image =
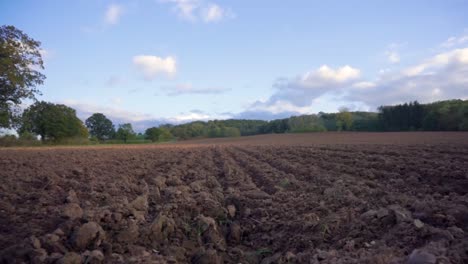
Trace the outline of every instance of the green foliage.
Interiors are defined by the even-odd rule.
[[[351,112],[352,116],[352,123],[351,130],[356,131],[379,131],[380,127],[377,113],[369,112]]]
[[[145,134],[145,138],[151,140],[151,142],[155,142],[159,140],[159,137],[161,133],[161,131],[160,129],[156,127],[154,127],[146,129]]]
[[[279,119],[270,121],[262,126],[260,130],[262,134],[275,133],[285,133],[289,131],[290,129],[289,123],[289,119],[287,118],[285,119]]]
[[[392,106],[383,106],[379,107],[379,115],[378,117],[384,131],[402,131],[417,130],[421,130],[424,118],[427,118],[427,112],[425,112],[424,106],[415,101],[413,102]],[[427,120],[431,123],[434,122]]]
[[[160,130],[159,141],[163,142],[172,141],[174,138],[169,129],[162,127],[160,127]]]
[[[28,131],[25,131],[19,135],[19,139],[30,141],[37,141],[37,136],[32,133]]]
[[[407,103],[393,106],[383,106],[379,108],[379,121],[383,131],[410,131],[414,130],[435,131],[449,131],[466,130],[466,125],[468,122],[468,100],[446,100],[423,105],[416,102]]]
[[[133,139],[136,137],[135,131],[134,133],[131,123],[126,123],[124,124],[120,124],[118,129],[116,133],[116,138],[124,141],[124,143],[127,143],[128,140]]]
[[[115,132],[114,126],[111,120],[108,119],[104,114],[100,113],[94,113],[94,114],[87,119],[86,119],[85,123],[87,128],[88,128],[90,135],[97,138],[98,140],[103,141],[103,140],[112,138],[114,136]]]
[[[64,105],[45,102],[41,101],[42,102],[37,102],[32,105],[23,112],[21,124],[19,131],[20,134],[27,132],[36,134],[41,136],[41,140],[45,141],[46,140],[59,141],[65,138],[88,138],[88,131],[81,121],[81,120],[77,118],[75,110]]]
[[[294,116],[289,118],[288,121],[289,128],[289,132],[294,133],[318,132],[320,132],[327,131],[323,124],[323,120],[317,115],[303,115],[301,116]]]
[[[222,137],[240,137],[241,135],[240,130],[238,128],[234,127],[225,127],[221,128]]]
[[[0,29],[0,127],[12,127],[15,115],[14,106],[20,105],[23,99],[35,99],[35,95],[40,93],[36,86],[41,85],[46,77],[37,70],[44,69],[43,62],[40,52],[40,47],[41,43],[31,38],[20,30],[12,26],[1,26]]]
[[[349,110],[345,108],[342,108],[336,116],[336,125],[339,131],[343,131],[341,130],[347,131],[351,129],[353,121],[353,117]]]
[[[0,132],[0,145],[1,147],[22,146],[34,146],[42,144],[40,143],[42,142],[38,141],[37,136],[36,136],[31,133],[27,132],[22,134],[18,137],[14,135],[10,134],[1,134]]]
[[[0,146],[5,147],[17,146],[18,144],[16,136],[12,135],[4,135],[0,137]]]

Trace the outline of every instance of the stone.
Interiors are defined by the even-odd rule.
[[[312,212],[304,215],[303,218],[304,226],[310,227],[318,225],[320,221],[320,217],[316,214]]]
[[[287,253],[286,251],[285,258],[287,262],[294,262],[296,258],[296,255],[290,251],[288,251]]]
[[[203,187],[203,185],[202,181],[195,181],[189,184],[190,187],[193,191],[198,193],[198,192],[202,191]]]
[[[82,225],[77,231],[74,235],[74,243],[76,247],[77,248],[81,250],[85,249],[89,246],[93,245],[94,246],[99,246],[101,243],[105,238],[105,233],[101,226],[95,222],[89,222],[87,223]]]
[[[415,219],[413,222],[415,226],[417,229],[422,229],[420,228],[424,227],[424,223],[420,220],[419,219]]]
[[[456,226],[452,226],[446,229],[455,237],[458,238],[462,238],[464,237],[464,233],[463,229],[460,228]]]
[[[404,208],[399,205],[392,205],[387,208],[394,214],[397,223],[410,222],[412,221],[412,217],[411,212]]]
[[[265,258],[261,261],[261,264],[271,264],[278,263],[278,262],[281,257],[281,253],[277,253],[273,255]]]
[[[242,233],[240,225],[236,222],[235,222],[231,224],[230,228],[229,237],[230,241],[237,243],[239,243],[241,240]]]
[[[31,245],[32,245],[34,249],[39,249],[41,248],[41,244],[39,239],[34,236],[32,236],[30,237]]]
[[[81,264],[82,262],[82,257],[78,254],[74,252],[68,252],[57,262],[60,264]]]
[[[77,176],[84,174],[84,170],[80,168],[76,168],[72,170],[72,173]]]
[[[127,248],[128,251],[131,256],[138,257],[146,257],[150,255],[151,253],[147,251],[145,247],[136,245],[129,245]]]
[[[128,227],[124,228],[116,237],[117,241],[122,242],[131,243],[135,242],[139,235],[139,228],[135,220],[129,220],[129,222]]]
[[[201,252],[195,255],[196,256],[192,259],[192,263],[199,264],[221,264],[222,262],[222,258],[219,256],[218,256],[216,251],[212,249],[210,249],[203,252]]]
[[[58,236],[64,236],[65,234],[65,232],[60,228],[58,228],[52,233]]]
[[[37,249],[35,249],[33,250],[32,263],[44,263],[47,258],[48,255],[46,250],[41,248]]]
[[[218,230],[216,230],[212,228],[210,228],[202,234],[203,242],[209,245],[214,245],[215,248],[219,250],[224,251],[227,249],[225,239],[222,233]]]
[[[199,215],[197,218],[198,225],[201,230],[202,233],[210,228],[214,228],[216,230],[217,230],[217,226],[216,222],[212,217],[208,217],[203,215]]]
[[[66,202],[71,203],[78,203],[79,201],[75,191],[74,190],[70,190],[68,193],[67,197],[66,198]]]
[[[59,241],[60,239],[60,237],[58,235],[54,234],[46,234],[44,237],[44,241],[47,243],[54,243]]]
[[[99,264],[103,262],[105,258],[104,259],[104,254],[99,250],[93,250],[87,257],[85,263],[90,264]]]
[[[409,264],[435,264],[437,260],[435,256],[432,254],[421,249],[415,249],[410,255],[406,263]]]
[[[62,212],[62,216],[64,216],[64,217],[72,220],[81,218],[83,215],[83,211],[79,204],[75,203],[69,203],[65,205]]]
[[[160,243],[164,241],[170,235],[175,231],[175,222],[173,219],[161,214],[160,213],[156,219],[155,219],[151,225],[150,230],[150,237],[152,241]]]
[[[166,178],[159,176],[156,177],[152,179],[154,180],[152,180],[155,185],[160,189],[164,189],[166,186]]]
[[[236,207],[233,205],[228,205],[227,207],[228,213],[231,218],[234,218],[236,214]]]
[[[130,206],[135,209],[139,211],[147,211],[148,209],[148,198],[146,195],[142,195],[140,196],[139,196],[134,200],[130,203]]]
[[[376,217],[378,212],[375,210],[369,210],[364,213],[360,215],[361,219],[368,220],[373,218]]]
[[[389,210],[384,208],[382,208],[378,210],[376,216],[377,214],[377,216],[379,219],[387,216],[390,214]]]

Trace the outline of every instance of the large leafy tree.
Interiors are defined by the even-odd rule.
[[[15,111],[23,99],[35,99],[35,95],[41,93],[36,87],[42,84],[46,77],[38,70],[44,69],[42,57],[40,51],[40,47],[41,43],[29,37],[29,36],[13,26],[1,26],[0,29],[0,127],[11,127],[14,122]]]
[[[124,141],[124,143],[127,143],[127,140],[131,139],[135,137],[135,133],[130,123],[126,123],[124,124],[120,124],[118,129],[116,133],[116,137]]]
[[[113,125],[112,121],[107,118],[104,114],[100,113],[94,113],[93,115],[88,118],[85,122],[86,125],[91,135],[94,136],[100,140],[109,139],[113,137],[115,133],[114,125]]]
[[[29,132],[40,135],[42,140],[59,140],[64,138],[77,137],[88,137],[88,131],[76,114],[75,110],[67,106],[60,104],[55,104],[41,101],[33,104],[23,112],[21,126],[19,130],[20,133]]]
[[[155,127],[151,127],[151,128],[146,129],[145,133],[145,137],[153,142],[155,142],[159,140],[159,137],[161,133],[161,130],[159,128]]]
[[[352,126],[353,120],[352,115],[347,108],[341,108],[336,116],[338,130],[350,130]]]
[[[160,127],[159,130],[160,128],[160,133],[159,138],[158,140],[163,142],[172,140],[173,138],[173,136],[169,130],[170,129],[168,129],[164,127]]]

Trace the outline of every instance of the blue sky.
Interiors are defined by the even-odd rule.
[[[139,128],[162,122],[184,122],[198,119],[231,118],[257,118],[268,119],[296,114],[337,111],[341,106],[355,110],[374,110],[380,105],[416,100],[423,102],[454,98],[468,99],[468,2],[452,0],[438,1],[208,1],[201,0],[65,1],[0,1],[0,23],[14,25],[42,43],[47,80],[40,90],[44,93],[39,99],[68,105],[76,109],[80,117],[84,119],[94,112],[102,112],[116,122],[132,122]]]

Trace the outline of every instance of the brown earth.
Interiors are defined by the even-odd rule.
[[[323,133],[319,134],[275,135],[213,140],[197,140],[175,144],[136,146],[35,148],[0,149],[0,263],[321,263],[468,263],[468,133]]]

